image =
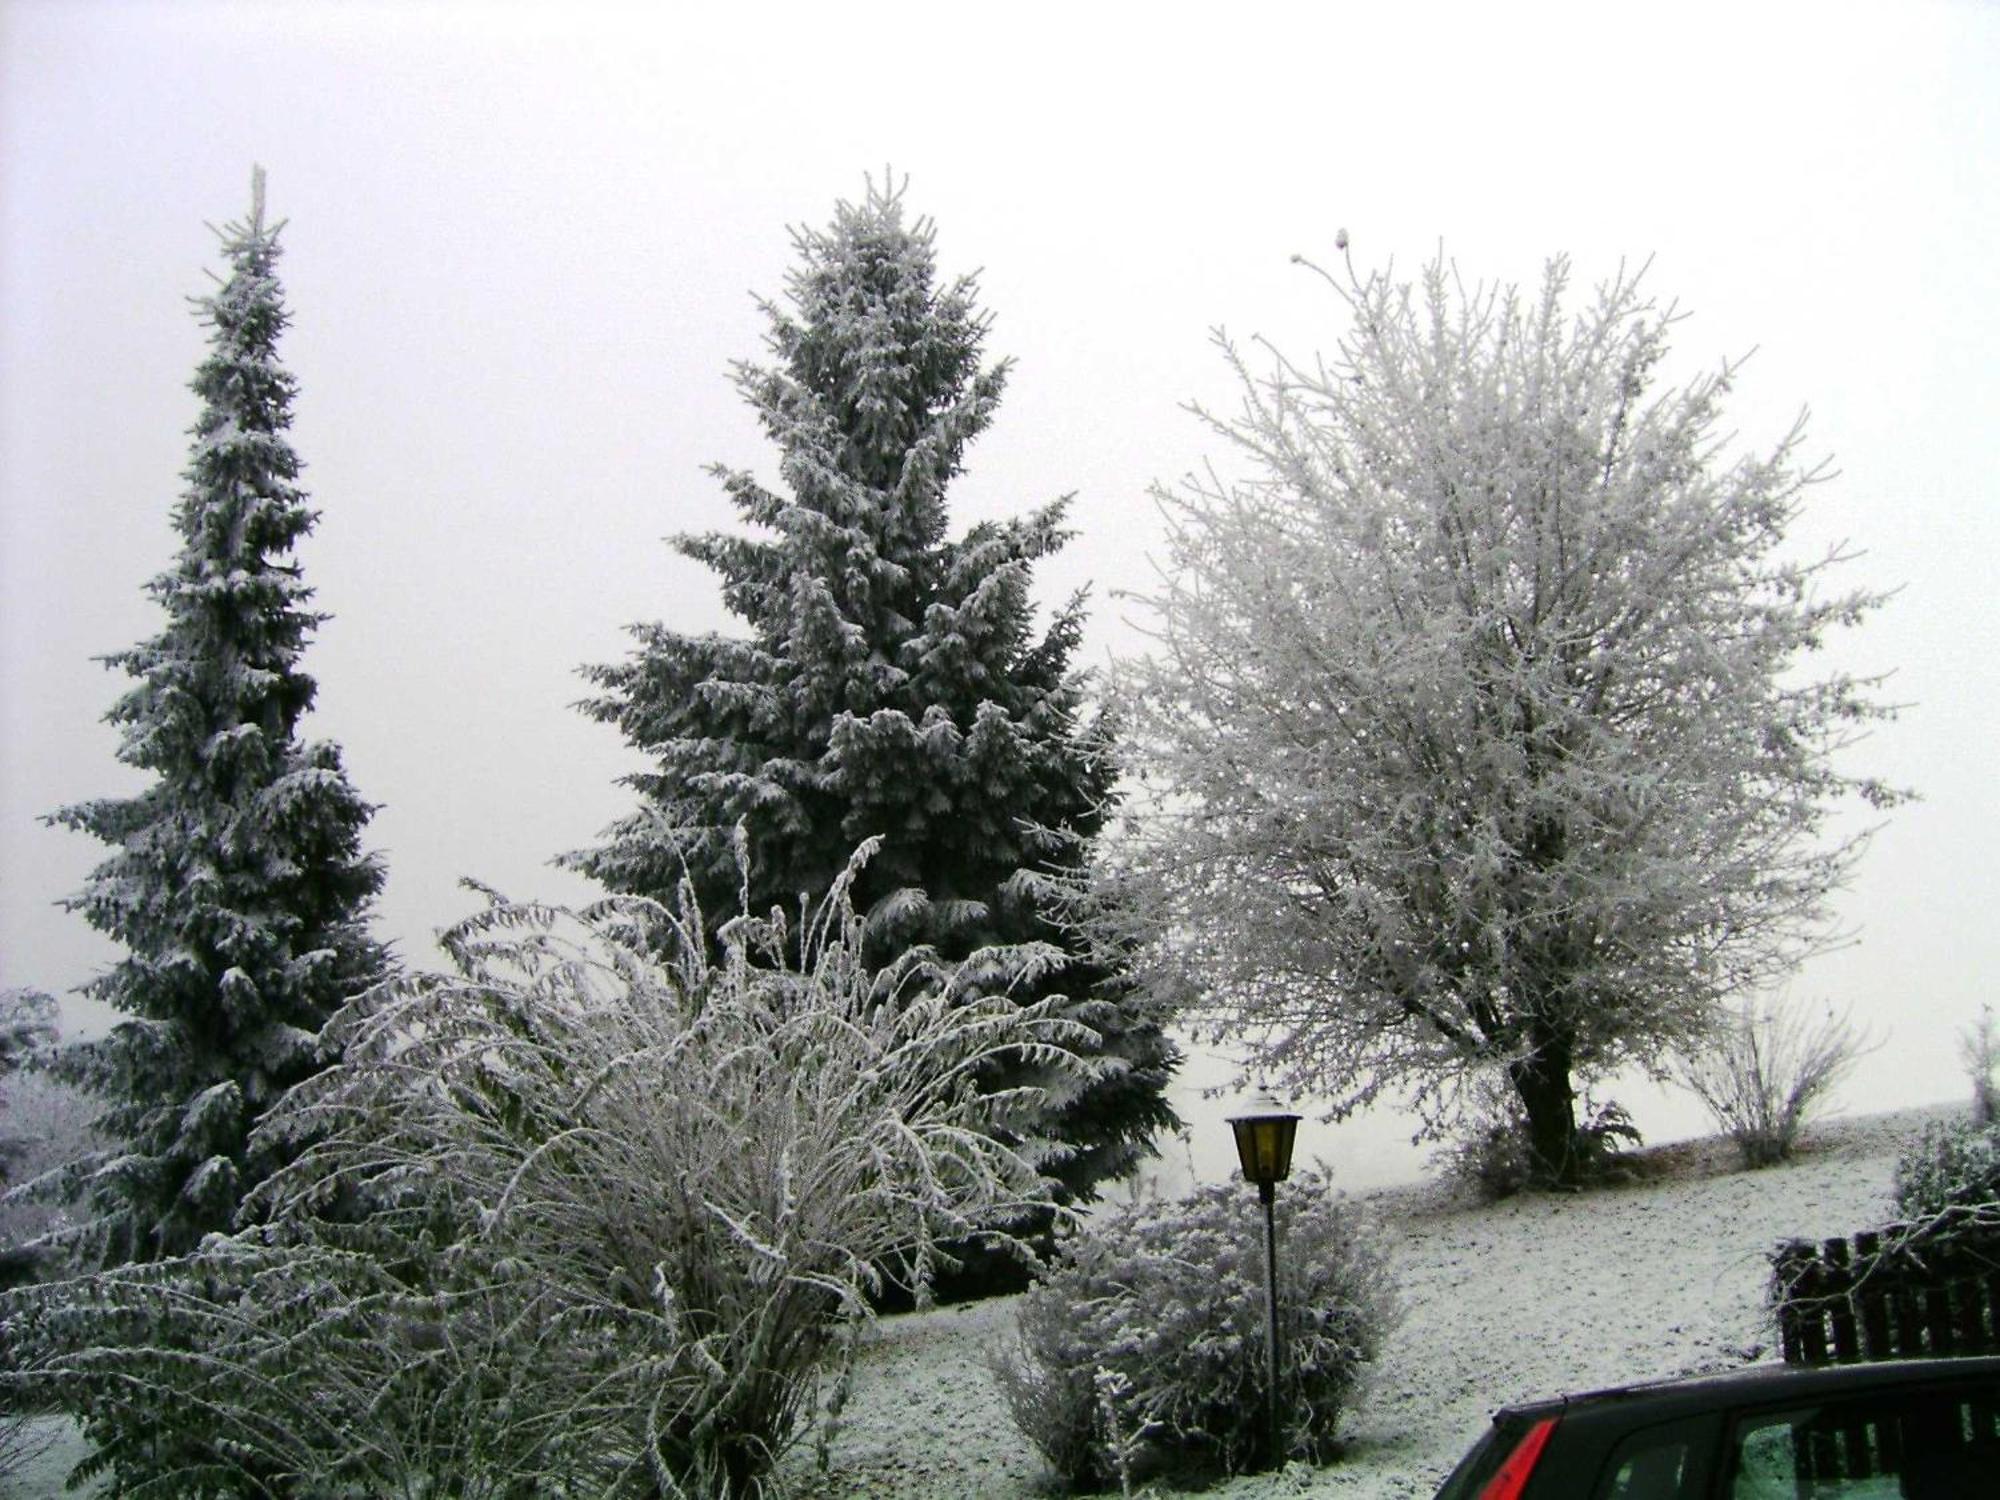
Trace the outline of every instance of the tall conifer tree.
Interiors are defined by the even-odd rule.
[[[262,170],[256,172],[249,220],[220,230],[230,275],[197,303],[211,346],[191,385],[202,401],[175,523],[183,544],[175,564],[148,585],[168,619],[156,637],[103,659],[137,680],[106,717],[121,729],[119,759],[157,778],[138,795],[76,803],[50,819],[100,838],[114,850],[67,905],[126,948],[126,956],[85,988],[129,1017],[92,1047],[75,1049],[73,1070],[111,1102],[102,1125],[120,1144],[83,1164],[79,1182],[89,1210],[80,1249],[101,1263],[156,1259],[191,1249],[205,1232],[230,1228],[243,1193],[270,1168],[245,1147],[253,1123],[284,1089],[323,1065],[318,1032],[335,1007],[387,972],[388,955],[368,934],[365,914],[384,877],[377,857],[361,852],[360,832],[373,810],[352,787],[334,743],[301,743],[297,729],[316,692],[299,659],[318,622],[292,551],[318,519],[296,482],[302,466],[286,436],[297,382],[278,362],[275,345],[288,320],[275,270],[280,226],[264,222]]]
[[[839,205],[830,230],[793,232],[800,263],[789,278],[787,307],[764,301],[773,365],[738,364],[734,382],[779,450],[780,491],[741,470],[713,469],[754,535],[681,535],[675,546],[721,575],[725,605],[748,625],[747,636],[686,636],[657,623],[633,627],[640,646],[626,662],[585,669],[602,693],[582,706],[652,758],[653,768],[629,778],[643,805],[570,863],[616,890],[668,898],[689,878],[705,911],[763,910],[825,895],[863,838],[883,839],[855,894],[880,955],[923,942],[956,959],[984,946],[1038,941],[1077,946],[1050,918],[1041,875],[1075,867],[1103,819],[1113,776],[1106,725],[1086,713],[1083,681],[1070,662],[1082,628],[1079,596],[1036,638],[1031,567],[1064,543],[1064,500],[950,539],[945,491],[998,405],[1008,365],[980,366],[988,324],[971,277],[939,285],[930,222],[904,223],[900,190],[871,184],[864,203]],[[1017,991],[1067,993],[1102,1038],[1106,1068],[1096,1083],[1063,1099],[1045,1126],[1074,1152],[1054,1170],[1078,1196],[1138,1161],[1154,1131],[1174,1122],[1163,1092],[1175,1049],[1119,974],[1078,961]]]

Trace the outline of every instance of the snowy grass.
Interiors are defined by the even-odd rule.
[[[1716,1138],[1642,1152],[1643,1181],[1580,1195],[1527,1194],[1493,1206],[1455,1202],[1436,1184],[1381,1190],[1356,1199],[1375,1215],[1400,1278],[1407,1313],[1349,1426],[1349,1456],[1334,1467],[1238,1479],[1209,1491],[1214,1500],[1276,1500],[1280,1497],[1427,1497],[1497,1406],[1511,1400],[1772,1359],[1773,1327],[1764,1302],[1770,1246],[1783,1237],[1843,1234],[1888,1219],[1895,1149],[1927,1121],[1961,1111],[1958,1105],[1837,1121],[1808,1130],[1797,1162],[1756,1172],[1737,1171],[1734,1146]],[[796,1491],[815,1500],[1032,1500],[1059,1492],[1030,1445],[1013,1428],[985,1360],[1012,1332],[1012,1298],[885,1319],[868,1335],[826,1477],[815,1474],[811,1439],[795,1448],[788,1470]],[[14,1483],[20,1500],[54,1500],[82,1447],[67,1430],[58,1446]]]

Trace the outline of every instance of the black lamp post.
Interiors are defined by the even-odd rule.
[[[1300,1118],[1265,1091],[1250,1101],[1240,1113],[1227,1117],[1234,1133],[1244,1178],[1257,1185],[1264,1210],[1266,1234],[1267,1372],[1269,1461],[1274,1468],[1281,1461],[1279,1407],[1279,1337],[1275,1219],[1275,1185],[1289,1175],[1296,1130]]]

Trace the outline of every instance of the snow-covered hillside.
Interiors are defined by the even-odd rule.
[[[1710,1140],[1645,1152],[1654,1180],[1572,1196],[1527,1194],[1492,1206],[1453,1205],[1436,1186],[1388,1190],[1356,1200],[1377,1216],[1399,1272],[1407,1312],[1367,1397],[1352,1419],[1350,1457],[1337,1467],[1242,1479],[1208,1492],[1217,1500],[1274,1500],[1278,1497],[1427,1497],[1485,1423],[1493,1407],[1515,1399],[1772,1359],[1773,1325],[1764,1304],[1770,1247],[1782,1237],[1839,1235],[1886,1219],[1896,1145],[1941,1108],[1837,1121],[1810,1133],[1807,1151],[1792,1165],[1753,1173],[1736,1171],[1732,1149]],[[1052,1492],[1038,1455],[1013,1427],[986,1368],[987,1352],[1012,1335],[1011,1299],[883,1321],[864,1356],[845,1427],[832,1445],[832,1473],[809,1492],[826,1500],[1024,1500]]]

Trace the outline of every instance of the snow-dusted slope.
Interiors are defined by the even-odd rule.
[[[1435,1187],[1391,1190],[1356,1200],[1377,1216],[1399,1270],[1407,1312],[1365,1401],[1352,1417],[1350,1458],[1333,1468],[1242,1479],[1208,1493],[1222,1500],[1271,1500],[1280,1496],[1427,1496],[1484,1424],[1492,1408],[1510,1400],[1774,1358],[1772,1324],[1764,1305],[1770,1247],[1782,1237],[1842,1234],[1887,1218],[1895,1146],[1933,1111],[1916,1111],[1834,1123],[1818,1131],[1797,1163],[1757,1173],[1734,1171],[1732,1152],[1711,1141],[1649,1153],[1659,1179],[1575,1196],[1528,1194],[1492,1206],[1453,1205]],[[987,1352],[1012,1334],[1011,1299],[883,1321],[863,1354],[853,1399],[831,1451],[832,1473],[811,1488],[817,1496],[883,1500],[1020,1500],[1050,1493],[1039,1457],[1013,1427],[985,1366]]]

